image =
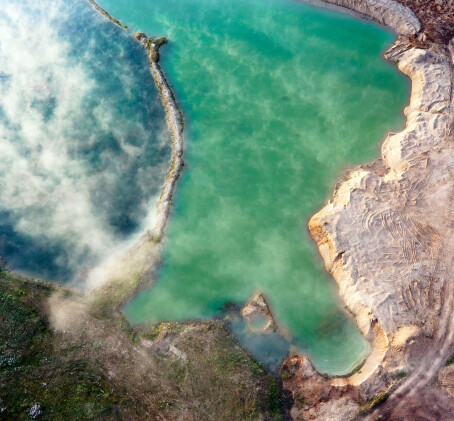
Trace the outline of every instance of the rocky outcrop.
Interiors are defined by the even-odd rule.
[[[142,43],[149,52],[149,58],[152,63],[158,63],[160,58],[159,51],[160,47],[168,42],[167,38],[163,37],[149,38],[143,33],[136,33],[135,38]]]
[[[36,403],[31,407],[31,408],[28,414],[29,418],[32,419],[38,419],[42,414],[42,408],[40,404]]]
[[[268,333],[275,332],[277,328],[277,325],[272,314],[269,306],[262,292],[257,292],[241,310],[241,314],[250,330],[262,333]]]
[[[353,419],[358,412],[359,408],[358,399],[358,392],[350,386],[334,387],[329,380],[318,374],[310,362],[306,357],[292,357],[285,362],[282,368],[283,387],[292,391],[295,404],[291,411],[291,416],[296,420],[300,419],[309,420],[336,420],[341,421]]]

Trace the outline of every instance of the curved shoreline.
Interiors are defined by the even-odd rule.
[[[342,264],[342,256],[344,252],[333,251],[331,246],[335,243],[331,237],[336,236],[327,232],[321,232],[322,228],[319,219],[327,207],[324,208],[311,217],[308,225],[310,234],[319,247],[319,251],[324,261],[327,271],[332,275],[339,287],[340,296],[354,316],[357,325],[371,346],[370,353],[359,363],[360,371],[346,376],[332,376],[331,383],[335,388],[349,385],[358,386],[368,379],[376,370],[385,358],[389,348],[389,337],[378,321],[371,316],[372,311],[358,299],[353,305],[348,296],[352,291],[343,293],[341,286],[344,282],[343,280],[349,276]],[[373,21],[388,28],[399,36],[414,35],[421,29],[421,25],[415,14],[408,8],[393,0],[301,0],[316,6],[324,7]],[[410,77],[413,86],[417,76],[399,69],[403,73]],[[419,94],[412,91],[410,101]],[[325,247],[328,243],[330,252],[326,254]],[[396,64],[398,59],[393,60]],[[346,206],[343,202],[341,206]]]
[[[420,29],[419,21],[415,26],[416,15],[404,6],[391,0],[324,0],[330,4],[335,4],[366,15],[396,32],[399,38],[385,55],[388,60],[397,64],[400,71],[411,78],[412,86],[410,102],[405,110],[406,128],[399,133],[389,133],[383,144],[380,158],[371,163],[352,169],[338,185],[331,200],[309,220],[309,230],[324,260],[326,268],[338,284],[340,297],[355,316],[358,327],[372,344],[372,351],[359,371],[347,378],[331,378],[330,385],[338,389],[353,386],[369,400],[379,393],[389,398],[386,404],[374,411],[373,415],[390,415],[390,411],[405,406],[403,396],[413,395],[425,385],[449,356],[449,347],[454,334],[454,327],[449,318],[454,292],[449,282],[453,229],[450,225],[451,213],[441,198],[450,195],[449,173],[452,166],[448,157],[451,148],[454,74],[446,50],[435,44],[429,45],[424,49],[414,47],[414,37]],[[408,346],[430,336],[434,338],[429,348],[422,348],[418,369],[412,370],[408,362]],[[412,371],[411,375],[396,387],[394,380],[386,387],[396,370]],[[341,405],[341,400],[334,399],[330,406]],[[323,403],[315,411],[319,414]],[[383,13],[387,5],[391,7]]]
[[[422,328],[413,328],[415,320],[406,313],[402,316],[403,324],[388,318],[376,309],[384,304],[393,307],[393,302],[386,297],[377,304],[377,298],[360,288],[361,278],[354,273],[366,257],[348,244],[344,237],[350,236],[362,243],[353,233],[355,224],[348,225],[350,230],[339,229],[344,211],[352,205],[352,196],[369,184],[402,183],[406,171],[410,171],[419,155],[427,157],[429,153],[440,146],[438,140],[445,137],[444,129],[448,123],[447,114],[450,109],[452,84],[449,64],[439,52],[413,48],[407,36],[416,34],[421,27],[414,13],[402,5],[391,0],[326,0],[327,3],[346,8],[367,16],[397,33],[401,37],[387,54],[389,60],[398,63],[399,69],[412,79],[412,91],[410,103],[406,110],[407,126],[401,133],[389,135],[382,148],[382,158],[367,166],[360,167],[350,173],[348,179],[340,184],[334,195],[333,201],[310,219],[310,232],[317,243],[328,270],[338,283],[340,296],[355,315],[357,324],[363,333],[372,343],[372,350],[359,371],[348,377],[335,377],[328,381],[330,386],[341,389],[367,386],[366,396],[372,396],[382,389],[384,373],[383,362],[395,360],[395,354],[388,358],[388,352],[400,344],[423,332]],[[138,253],[141,266],[137,271],[139,279],[155,269],[160,260],[158,244],[162,240],[172,203],[171,199],[183,164],[182,117],[170,88],[158,63],[153,58],[150,50],[150,63],[152,73],[159,90],[166,113],[166,117],[172,136],[172,163],[158,205],[157,214],[158,218],[154,231],[148,233],[130,253]],[[123,303],[140,287],[138,282],[122,294],[116,305]],[[365,215],[357,208],[352,215],[361,220]],[[424,135],[424,140],[415,148],[414,139]],[[446,303],[440,303],[440,309],[446,312]],[[374,245],[379,248],[386,246],[387,242]],[[403,327],[400,337],[395,332]],[[419,228],[416,224],[412,229],[417,233]],[[418,235],[425,235],[424,228]],[[448,327],[447,322],[439,327]],[[150,244],[153,249],[150,256]]]
[[[147,229],[136,244],[121,256],[113,256],[94,271],[93,278],[93,286],[89,288],[92,311],[103,313],[119,308],[135,295],[145,284],[152,284],[156,277],[156,271],[162,260],[162,242],[172,205],[172,198],[180,175],[184,165],[183,157],[184,143],[183,133],[184,125],[183,116],[178,106],[173,92],[159,64],[159,48],[168,41],[164,38],[147,38],[143,33],[136,33],[135,38],[148,52],[151,73],[157,87],[166,116],[167,125],[171,135],[172,143],[172,152],[168,170],[156,208],[156,221],[154,227]],[[104,16],[115,24],[123,28],[128,28],[103,9],[93,0],[88,0],[93,7]]]
[[[153,43],[154,38],[148,38],[143,34],[137,34],[136,38],[144,47],[149,53],[151,72],[159,92],[162,104],[165,110],[167,123],[172,139],[172,153],[170,166],[157,206],[156,216],[157,218],[153,231],[147,230],[146,237],[156,242],[160,242],[163,236],[172,204],[172,199],[176,184],[184,165],[182,157],[183,153],[183,135],[184,123],[183,116],[176,102],[174,94],[166,79],[164,74],[159,64],[159,48],[168,41],[165,39],[157,44]],[[114,23],[123,28],[128,28],[112,16],[103,9],[93,0],[88,0],[94,7],[98,11]]]
[[[182,114],[177,104],[173,93],[158,63],[150,59],[152,72],[157,86],[159,90],[162,102],[166,111],[166,118],[172,138],[172,161],[157,207],[157,219],[153,234],[155,241],[159,241],[162,239],[172,204],[172,199],[178,179],[184,166],[184,162],[182,158],[183,152],[183,132],[184,126]]]
[[[420,31],[421,25],[414,12],[407,7],[393,0],[320,0],[321,2],[331,4],[342,7],[368,17],[390,29],[398,35],[407,35],[414,34]]]
[[[159,46],[155,47],[152,39],[148,39],[145,34],[137,33],[135,38],[143,44],[149,52],[151,71],[160,93],[161,99],[166,112],[167,123],[172,136],[172,162],[163,187],[156,211],[157,219],[156,224],[153,230],[148,230],[138,243],[125,256],[123,264],[126,268],[121,268],[122,274],[109,275],[107,279],[108,285],[103,285],[103,292],[107,289],[120,290],[125,286],[127,291],[120,294],[120,299],[113,299],[117,306],[124,304],[145,282],[152,283],[156,278],[155,270],[161,260],[159,256],[160,251],[158,244],[163,239],[165,227],[171,210],[173,193],[184,164],[182,159],[183,147],[183,118],[176,102],[173,94],[158,63],[159,57]],[[371,366],[370,359],[365,351],[351,368],[352,369],[359,364],[363,367]],[[93,0],[89,0],[99,11],[114,23],[119,24],[118,21],[98,6]],[[382,344],[388,340],[382,336],[375,338],[374,343]],[[376,346],[369,355],[377,355],[376,349],[383,349],[383,346]],[[127,278],[135,278],[133,285],[121,285],[129,282]],[[111,291],[109,295],[117,297],[117,291]],[[338,377],[344,380],[349,374]],[[379,331],[379,326],[374,331]],[[356,14],[361,13],[355,10]]]
[[[141,287],[144,281],[154,281],[154,272],[160,261],[160,253],[159,244],[163,238],[165,227],[171,210],[173,193],[184,164],[182,159],[183,149],[183,117],[176,103],[174,95],[158,63],[159,57],[158,51],[160,44],[156,47],[154,43],[143,34],[136,34],[136,38],[149,52],[151,72],[159,91],[162,103],[165,109],[167,122],[172,138],[172,161],[161,193],[156,212],[157,220],[153,230],[148,230],[138,243],[132,248],[122,260],[120,270],[117,266],[113,272],[119,271],[120,274],[108,274],[106,283],[98,291],[102,295],[108,290],[107,296],[103,300],[112,300],[115,307],[121,306]],[[378,324],[371,330],[372,323],[369,318],[365,318],[349,306],[352,311],[357,315],[356,320],[358,325],[365,336],[372,343],[370,355],[363,357],[361,362],[362,372],[347,376],[333,377],[333,384],[339,385],[352,384],[359,384],[372,374],[376,367],[386,354],[389,342],[385,332]],[[391,3],[396,5],[398,19],[380,19],[378,15],[381,9],[369,7],[361,9],[361,3],[350,0],[327,0],[330,6],[335,5],[336,9],[343,7],[347,10],[353,10],[355,14],[366,16],[383,24],[390,21],[394,28],[403,28],[403,32],[413,32],[407,28],[415,30],[419,28],[417,19],[411,11],[403,6],[390,0],[384,0],[387,4]],[[122,24],[92,0],[88,0],[97,10],[114,23],[124,28]],[[364,0],[368,3],[375,3],[375,0]],[[363,13],[370,11],[369,16]]]
[[[355,282],[351,280],[353,268],[344,265],[345,255],[348,248],[344,245],[339,244],[338,234],[335,229],[329,229],[329,224],[324,220],[329,216],[333,218],[349,205],[351,193],[356,189],[360,188],[365,178],[370,174],[377,174],[387,170],[387,181],[403,174],[398,170],[403,170],[408,163],[399,160],[407,145],[401,142],[401,138],[407,134],[415,136],[428,134],[419,127],[415,128],[421,132],[414,133],[414,125],[419,123],[420,113],[429,113],[437,115],[446,114],[449,106],[449,98],[451,94],[451,83],[448,63],[436,54],[414,48],[397,41],[385,55],[388,60],[397,63],[399,70],[410,78],[412,82],[412,89],[410,103],[404,112],[407,118],[406,127],[402,132],[395,134],[389,134],[382,146],[382,163],[376,161],[371,164],[380,165],[377,172],[373,168],[362,166],[348,174],[348,179],[340,183],[334,193],[333,199],[321,210],[312,217],[309,223],[309,231],[318,245],[327,269],[334,277],[339,285],[341,296],[347,305],[357,316],[357,324],[365,335],[369,335],[373,312],[363,301],[359,296],[352,298],[355,294],[353,289]],[[350,4],[350,0],[336,0],[336,3]],[[390,334],[393,329],[386,325],[384,330]],[[426,61],[432,59],[433,64],[425,66]],[[442,93],[436,86],[442,87]],[[435,81],[433,75],[437,76]]]

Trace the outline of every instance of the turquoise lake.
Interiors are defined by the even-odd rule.
[[[145,228],[152,203],[162,183],[169,157],[169,136],[165,126],[164,116],[143,49],[131,36],[138,30],[150,36],[166,36],[170,43],[161,49],[161,64],[185,117],[185,167],[174,198],[159,278],[153,288],[142,292],[124,307],[131,322],[177,321],[221,316],[227,303],[242,305],[257,291],[263,291],[279,324],[291,334],[290,338],[250,334],[239,321],[231,326],[243,345],[271,366],[290,349],[308,354],[318,370],[332,375],[349,373],[368,354],[369,346],[339,301],[336,284],[324,269],[323,262],[307,230],[308,219],[326,203],[343,171],[376,158],[387,131],[398,131],[403,125],[402,110],[409,98],[409,81],[381,57],[395,35],[374,24],[291,0],[98,0],[99,5],[130,28],[123,30],[108,22],[86,3],[57,0],[63,7],[50,14],[49,28],[62,22],[48,39],[63,43],[48,54],[64,53],[61,72],[78,71],[80,83],[88,77],[91,82],[67,93],[70,108],[58,93],[66,79],[58,74],[43,76],[53,96],[39,89],[28,105],[30,112],[40,113],[42,141],[29,140],[26,150],[20,149],[26,134],[0,105],[0,135],[11,140],[12,148],[24,161],[38,155],[43,163],[33,174],[39,182],[50,166],[56,168],[41,186],[44,194],[62,188],[55,200],[25,207],[9,205],[4,198],[0,210],[0,256],[5,249],[19,270],[49,279],[78,277],[80,264],[88,259],[90,267]],[[64,219],[55,209],[66,186],[73,186],[85,205]],[[11,90],[10,76],[0,72],[0,89]],[[53,149],[52,140],[69,137],[72,145]],[[46,147],[65,158],[65,162],[40,155]],[[5,178],[9,168],[0,159],[0,175]],[[11,32],[14,13],[2,25]],[[31,236],[29,229],[37,218],[41,223]],[[31,25],[43,11],[32,9]],[[72,226],[80,213],[86,223]],[[0,61],[12,58],[0,48]],[[24,259],[24,243],[33,246]],[[60,232],[45,227],[70,227]],[[25,0],[5,4],[34,4]],[[61,125],[62,115],[72,124]],[[79,40],[71,46],[72,36]],[[59,114],[58,105],[66,106]]]
[[[186,119],[186,169],[180,182],[169,227],[163,265],[156,287],[143,292],[126,307],[126,313],[133,322],[210,318],[228,302],[243,303],[257,290],[264,292],[279,323],[293,334],[292,345],[310,355],[319,371],[342,375],[352,370],[369,349],[353,322],[346,317],[338,300],[334,283],[326,273],[317,250],[307,231],[307,222],[330,195],[343,169],[372,159],[378,155],[379,145],[388,130],[399,130],[403,124],[402,109],[408,99],[409,83],[398,71],[382,59],[382,53],[393,41],[393,35],[379,27],[338,13],[287,0],[156,0],[101,0],[100,5],[133,29],[155,36],[167,36],[171,43],[162,50],[162,66],[175,90]]]

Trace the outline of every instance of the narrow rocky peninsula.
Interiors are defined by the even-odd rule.
[[[305,358],[293,357],[283,364],[289,378],[283,383],[294,392],[295,406],[291,412],[294,418],[344,420],[362,415],[370,419],[452,419],[454,415],[453,391],[451,387],[454,322],[452,318],[454,291],[451,279],[453,268],[453,215],[451,203],[454,194],[453,99],[454,5],[449,6],[428,17],[425,7],[418,7],[418,2],[403,2],[414,10],[392,0],[327,0],[365,15],[397,32],[399,38],[384,56],[412,80],[411,101],[404,111],[408,122],[401,133],[389,133],[382,145],[381,155],[376,161],[348,171],[339,182],[331,199],[309,222],[310,232],[317,244],[326,266],[338,284],[340,296],[355,317],[359,327],[372,344],[372,351],[365,364],[349,377],[325,379],[318,375]]]
[[[183,153],[183,133],[184,123],[183,116],[179,108],[172,90],[166,79],[164,74],[159,64],[159,48],[167,43],[167,39],[164,37],[148,38],[144,33],[136,33],[135,38],[144,45],[145,49],[149,52],[150,65],[152,74],[160,94],[162,103],[166,113],[166,118],[168,126],[172,139],[172,157],[170,167],[157,207],[157,221],[153,231],[147,233],[147,238],[159,242],[162,238],[164,230],[170,211],[173,193],[175,189],[177,181],[184,165],[182,157]],[[93,6],[98,11],[108,19],[117,25],[123,28],[128,28],[118,20],[113,17],[93,0],[88,0]]]
[[[166,115],[166,119],[172,141],[172,155],[167,175],[156,208],[156,220],[154,226],[148,228],[146,232],[136,244],[122,256],[113,258],[107,262],[95,276],[99,277],[96,282],[92,297],[94,307],[104,312],[118,308],[134,295],[140,288],[153,283],[156,277],[156,270],[161,261],[162,254],[162,241],[172,205],[172,198],[180,175],[184,165],[183,157],[183,139],[184,119],[171,88],[159,64],[160,54],[158,50],[169,41],[164,37],[148,37],[142,33],[136,33],[135,37],[144,47],[147,51],[149,56],[151,72],[157,86]],[[123,28],[128,28],[103,9],[93,0],[88,1],[103,15],[117,25]]]
[[[145,47],[149,52],[151,71],[159,91],[163,105],[165,109],[167,122],[172,138],[172,159],[170,167],[157,207],[157,221],[151,236],[155,241],[159,242],[162,238],[172,204],[172,199],[176,184],[184,165],[182,157],[183,153],[183,133],[184,123],[183,116],[176,102],[175,97],[169,85],[159,64],[159,48],[163,45],[167,43],[167,39],[163,37],[155,38],[148,38],[144,33],[137,33],[135,36]]]

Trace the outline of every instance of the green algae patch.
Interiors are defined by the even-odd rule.
[[[453,364],[454,364],[454,354],[445,362],[445,366],[449,366]]]

